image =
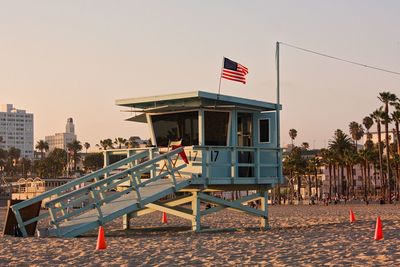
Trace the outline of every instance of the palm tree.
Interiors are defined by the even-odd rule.
[[[132,148],[138,148],[140,144],[140,139],[141,141],[140,137],[136,136],[132,136],[128,139],[127,143],[127,147]]]
[[[90,147],[90,143],[86,142],[85,142],[83,145],[85,149],[86,152],[85,152],[87,155],[87,151]]]
[[[399,104],[397,105],[396,106],[396,110],[392,112],[391,116],[393,121],[395,122],[395,138],[397,145],[397,154],[400,155],[400,134],[399,130],[400,118],[400,104]]]
[[[334,136],[332,140],[330,140],[329,144],[329,148],[333,150],[338,160],[338,167],[340,167],[340,178],[338,182],[340,181],[341,187],[340,191],[339,192],[343,195],[345,189],[343,185],[344,185],[344,160],[343,162],[345,150],[350,149],[354,148],[353,147],[351,140],[348,135],[345,134],[342,130],[338,129],[334,132]]]
[[[297,130],[295,129],[290,129],[289,131],[289,135],[292,141],[292,146],[293,148],[295,138],[297,137]]]
[[[332,170],[335,163],[335,160],[333,151],[330,149],[323,148],[322,150],[321,148],[320,155],[321,155],[323,164],[328,166],[329,174],[329,189],[328,198],[330,202],[332,198]]]
[[[127,141],[125,138],[119,137],[117,138],[115,138],[114,143],[114,144],[118,145],[118,148],[121,149],[123,144],[124,145],[125,145]]]
[[[99,144],[97,144],[95,145],[101,149],[106,150],[109,148],[109,149],[113,149],[114,147],[113,148],[113,143],[111,139],[109,137],[108,139],[100,140]]]
[[[346,149],[344,153],[344,162],[346,166],[347,178],[347,188],[346,193],[348,198],[349,198],[350,192],[350,187],[351,189],[351,193],[354,198],[355,194],[355,188],[354,177],[353,168],[358,162],[358,156],[355,149]]]
[[[83,147],[82,146],[80,141],[76,140],[75,140],[72,142],[67,144],[67,147],[68,151],[71,156],[73,163],[73,169],[76,170],[76,167],[78,162],[80,158],[79,152],[81,151]]]
[[[364,133],[364,131],[361,124],[358,123],[354,121],[349,124],[349,130],[351,137],[354,141],[356,149],[357,149],[357,142],[363,137]]]
[[[294,147],[288,156],[284,159],[283,163],[284,167],[284,172],[289,175],[289,183],[291,190],[292,194],[291,195],[291,201],[292,203],[294,188],[293,189],[294,180],[298,181],[297,182],[297,198],[299,202],[301,199],[302,176],[304,173],[306,165],[306,161],[302,158],[301,153],[301,149],[297,147]]]
[[[396,102],[397,98],[395,94],[388,92],[381,92],[383,93],[379,93],[378,99],[384,104],[384,108],[385,118],[384,122],[385,128],[385,133],[386,155],[386,162],[387,180],[387,184],[386,188],[388,191],[387,197],[389,202],[391,201],[391,176],[390,161],[389,140],[389,125],[390,121],[389,112],[389,104],[393,106]]]
[[[378,143],[377,145],[378,149],[379,163],[379,175],[381,183],[381,194],[382,198],[385,198],[385,193],[384,186],[385,184],[383,174],[383,169],[382,150],[381,129],[381,123],[384,117],[383,107],[380,107],[380,108],[374,111],[370,116],[374,119],[377,126]]]
[[[363,124],[367,132],[367,139],[370,139],[370,135],[369,130],[372,126],[374,122],[372,118],[369,116],[365,116],[363,120]]]
[[[39,140],[36,145],[35,148],[41,152],[41,157],[43,160],[44,156],[44,152],[47,152],[49,150],[49,146],[47,142],[43,140]]]

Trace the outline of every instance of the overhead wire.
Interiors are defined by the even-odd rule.
[[[277,42],[280,44],[296,49],[306,52],[314,54],[332,59],[344,62],[351,64],[360,66],[380,71],[397,75],[400,75],[400,72],[394,71],[387,69],[376,67],[374,66],[361,63],[346,59],[341,58],[312,50],[304,48],[294,45],[282,42]]]

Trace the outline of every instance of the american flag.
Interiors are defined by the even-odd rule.
[[[222,72],[221,77],[230,80],[240,82],[244,84],[246,83],[246,79],[245,77],[248,73],[248,68],[227,58],[224,57],[224,64]]]

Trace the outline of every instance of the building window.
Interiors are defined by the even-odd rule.
[[[171,114],[155,115],[151,116],[154,132],[157,144],[157,146],[162,147],[168,146],[169,141],[176,141],[181,139],[184,146],[198,145],[198,111],[192,112],[184,112]]]
[[[259,122],[259,139],[260,143],[269,143],[270,141],[270,120],[268,119],[260,119]]]
[[[229,123],[229,112],[224,112],[204,111],[204,127],[205,141],[205,145],[216,146],[227,146],[228,127]]]

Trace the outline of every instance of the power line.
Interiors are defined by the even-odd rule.
[[[311,50],[303,48],[297,46],[282,42],[279,42],[279,44],[285,45],[302,51],[314,54],[332,59],[348,63],[376,70],[380,71],[397,75],[400,75],[400,72],[398,72],[386,69],[380,68],[365,64],[337,57],[326,54]]]

